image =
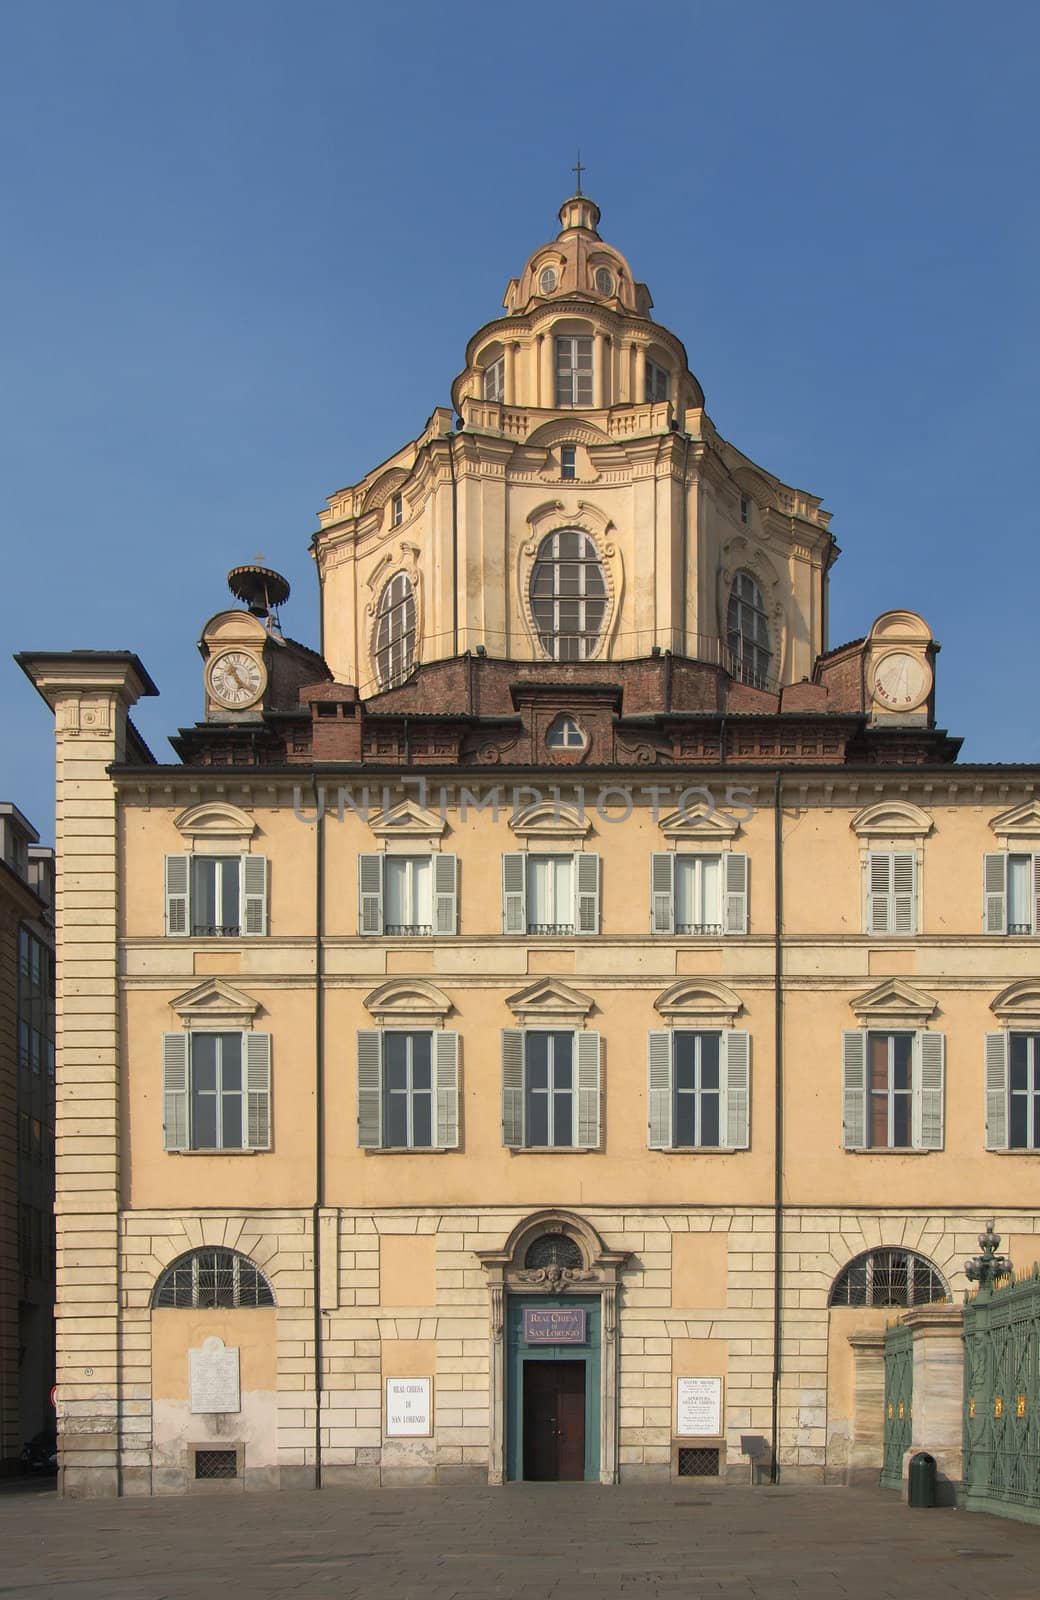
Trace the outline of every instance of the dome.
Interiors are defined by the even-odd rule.
[[[520,277],[509,281],[503,303],[508,313],[521,314],[553,300],[578,300],[603,304],[647,319],[653,302],[646,285],[635,281],[627,260],[617,249],[602,240],[598,232],[600,209],[590,197],[579,192],[564,201],[559,211],[560,230],[555,239],[539,247],[530,257]]]

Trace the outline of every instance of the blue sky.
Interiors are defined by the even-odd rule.
[[[126,648],[138,651],[163,694],[139,708],[138,722],[160,759],[170,758],[165,735],[202,715],[199,627],[226,602],[225,570],[260,551],[293,582],[286,632],[317,643],[316,585],[307,546],[319,505],[413,435],[447,394],[470,332],[497,313],[506,281],[553,231],[579,144],[606,236],[651,286],[657,318],[683,337],[718,429],[772,472],[823,497],[843,552],[832,581],[832,644],[862,633],[883,608],[921,609],[945,647],[938,666],[938,713],[973,760],[1040,760],[1036,712],[1037,508],[1027,464],[1035,455],[1038,336],[1035,76],[1040,9],[1016,0],[981,11],[958,0],[616,4],[538,8],[222,0],[11,0],[0,8],[0,501],[7,649]],[[49,714],[10,659],[0,666],[6,761],[0,787],[52,837],[52,738]]]

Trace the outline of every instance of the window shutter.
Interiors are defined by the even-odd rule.
[[[433,933],[453,935],[457,932],[457,857],[452,854],[437,853],[433,854]]]
[[[867,1030],[848,1030],[843,1033],[843,1144],[845,1149],[861,1149],[866,1147],[866,1115],[867,1081],[866,1064]]]
[[[598,1148],[600,1141],[600,1069],[601,1037],[598,1031],[584,1030],[576,1034],[577,1080],[577,1146],[585,1148]]]
[[[1032,933],[1037,934],[1040,930],[1040,853],[1033,853],[1033,893],[1032,898],[1033,910]]]
[[[244,1037],[246,1104],[246,1148],[265,1150],[270,1148],[271,1037],[269,1033],[247,1032]]]
[[[944,1056],[945,1037],[942,1033],[918,1029],[914,1036],[912,1129],[913,1145],[916,1149],[940,1150],[943,1146]]]
[[[383,856],[379,854],[358,854],[359,880],[359,934],[364,935],[381,935],[384,927],[383,912]]]
[[[672,1118],[673,1100],[673,1075],[672,1032],[654,1029],[648,1036],[648,1146],[652,1149],[671,1149],[673,1142]]]
[[[651,933],[674,933],[674,854],[665,852],[651,854]]]
[[[503,853],[502,860],[503,929],[504,934],[527,934],[526,888],[526,858],[524,853]]]
[[[727,1030],[721,1034],[722,1056],[722,1097],[723,1123],[720,1129],[720,1144],[730,1148],[743,1149],[748,1147],[749,1137],[750,1039],[749,1032],[742,1030]]]
[[[517,1029],[504,1029],[501,1036],[503,1145],[512,1148],[523,1148],[524,1142],[524,1031]]]
[[[382,1144],[382,1033],[378,1030],[357,1030],[357,1101],[358,1145],[362,1148],[380,1148]]]
[[[722,858],[722,868],[724,875],[723,929],[725,934],[745,934],[747,930],[748,902],[748,857],[745,853],[725,852]]]
[[[897,933],[908,934],[916,932],[917,868],[916,854],[907,852],[897,852],[892,855],[892,873],[893,905],[892,928]]]
[[[240,883],[240,925],[242,933],[249,936],[264,935],[267,931],[267,879],[268,863],[264,856],[246,855],[241,858]]]
[[[1008,857],[1005,852],[984,853],[983,864],[983,931],[987,934],[1004,934],[1007,929],[1007,896],[1006,892]]]
[[[574,859],[575,903],[575,929],[578,934],[596,934],[599,930],[599,902],[600,858],[598,854],[589,852],[578,852]]]
[[[436,1123],[434,1143],[439,1148],[458,1148],[458,1072],[459,1036],[457,1032],[440,1030],[433,1033],[436,1106]]]
[[[883,933],[891,931],[891,857],[889,853],[869,852],[867,860],[868,885],[867,900],[867,933]]]
[[[189,934],[189,886],[190,858],[186,855],[166,855],[165,860],[165,931],[168,936],[185,936]]]
[[[1003,1150],[1008,1148],[1009,1036],[1005,1030],[985,1034],[986,1149]]]
[[[188,1086],[190,1034],[185,1032],[163,1034],[162,1076],[163,1080],[163,1149],[168,1150],[183,1150],[189,1148],[189,1115]]]

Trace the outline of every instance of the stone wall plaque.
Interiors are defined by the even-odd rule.
[[[582,1344],[586,1343],[586,1309],[581,1307],[562,1307],[530,1308],[524,1307],[523,1312],[522,1339],[525,1344],[559,1343]]]
[[[386,1433],[388,1437],[401,1436],[427,1436],[432,1435],[431,1381],[429,1377],[386,1378]]]
[[[217,1337],[206,1338],[201,1348],[189,1349],[189,1373],[190,1409],[192,1413],[237,1413],[241,1410],[239,1347],[228,1347]]]
[[[717,1377],[681,1377],[676,1380],[677,1395],[676,1406],[676,1433],[678,1437],[720,1436],[722,1432],[722,1379]]]

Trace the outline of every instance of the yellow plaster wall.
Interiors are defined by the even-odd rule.
[[[671,1238],[672,1257],[671,1268],[671,1305],[680,1309],[724,1308],[728,1302],[728,1234],[699,1231],[695,1233],[672,1233]]]
[[[189,1399],[189,1350],[201,1347],[207,1338],[215,1337],[240,1350],[240,1387],[243,1394],[255,1391],[274,1391],[277,1387],[277,1311],[273,1308],[243,1308],[232,1310],[186,1310],[167,1308],[152,1311],[152,1394],[154,1399],[183,1402]]]
[[[436,1269],[436,1238],[431,1235],[401,1234],[381,1234],[379,1241],[379,1273],[380,1303],[383,1308],[429,1306],[437,1302]]]

